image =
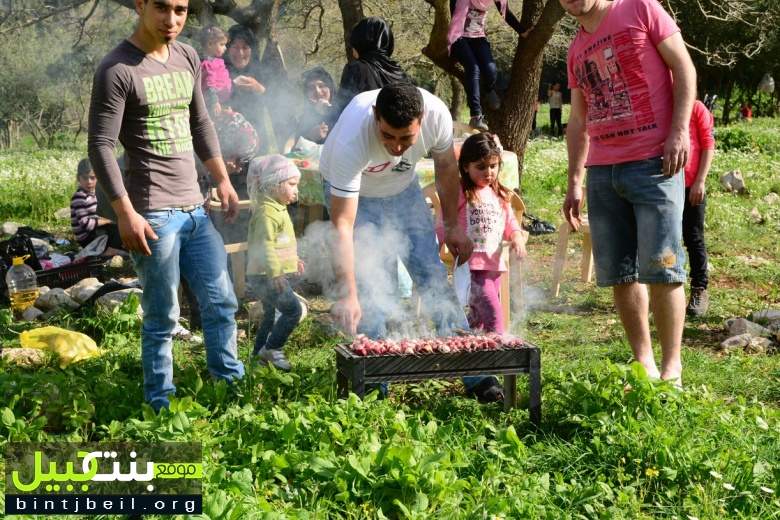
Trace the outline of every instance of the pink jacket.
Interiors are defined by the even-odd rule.
[[[452,44],[460,38],[463,33],[465,23],[470,5],[481,11],[487,11],[490,7],[496,3],[496,0],[457,0],[452,16],[448,32],[448,50],[451,48]],[[501,16],[505,19],[507,8],[507,0],[499,0]]]

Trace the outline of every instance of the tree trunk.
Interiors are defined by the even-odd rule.
[[[462,85],[455,76],[449,75],[452,96],[449,108],[451,115],[454,121],[457,121],[463,104],[465,91]]]
[[[339,0],[339,6],[342,17],[344,35],[345,49],[345,53],[348,61],[352,61],[353,58],[349,44],[350,34],[352,29],[364,16],[362,0]]]
[[[728,125],[730,121],[731,101],[733,90],[734,85],[734,81],[732,80],[728,82],[724,99],[722,119],[723,124]]]

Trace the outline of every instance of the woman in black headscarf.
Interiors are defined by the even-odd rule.
[[[379,89],[389,84],[401,81],[411,81],[397,63],[391,58],[394,48],[394,39],[391,29],[384,19],[377,17],[368,17],[357,23],[352,30],[350,37],[350,45],[354,60],[344,66],[336,105],[340,112],[350,102],[355,95],[370,90]]]
[[[225,60],[230,77],[233,82],[232,94],[227,104],[235,111],[241,113],[253,126],[260,136],[263,143],[267,146],[267,135],[263,119],[265,83],[261,70],[257,47],[257,41],[253,33],[245,27],[237,24],[231,27],[228,32],[227,52],[225,54]]]
[[[321,65],[302,73],[302,83],[304,95],[304,103],[303,112],[298,124],[296,137],[302,137],[317,144],[323,144],[328,134],[335,124],[338,118],[338,112],[334,109],[335,85],[331,76]]]

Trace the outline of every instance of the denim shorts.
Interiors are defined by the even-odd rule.
[[[603,287],[635,282],[647,284],[669,284],[684,283],[686,279],[684,251],[682,245],[682,217],[684,205],[684,178],[681,171],[671,177],[662,174],[662,159],[658,157],[650,159],[614,165],[587,167],[587,205],[594,254],[597,285]]]

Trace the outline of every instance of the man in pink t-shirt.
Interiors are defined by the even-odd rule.
[[[579,227],[586,167],[588,209],[598,285],[613,287],[615,303],[636,360],[645,367],[649,376],[682,384],[680,352],[686,305],[683,284],[686,278],[681,240],[684,197],[683,170],[689,155],[689,121],[695,94],[695,70],[677,26],[656,0],[559,0],[563,8],[582,25],[569,48],[568,61],[571,113],[567,131],[569,158],[569,184],[563,208],[567,221],[575,230]],[[649,326],[649,305],[652,309],[662,349],[660,372],[654,358]]]

